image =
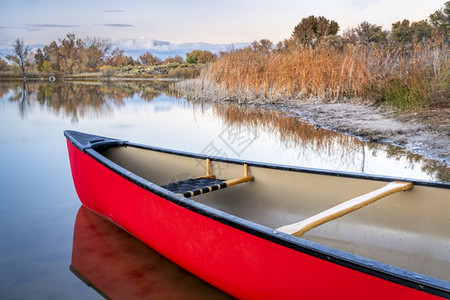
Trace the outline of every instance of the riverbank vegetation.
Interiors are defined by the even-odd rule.
[[[210,98],[216,92],[216,98],[240,101],[252,101],[307,100],[312,98],[324,101],[338,101],[349,98],[388,103],[399,111],[416,110],[426,108],[450,109],[450,46],[450,1],[445,4],[444,8],[430,15],[430,19],[416,22],[405,20],[394,23],[390,31],[383,31],[381,26],[364,22],[353,28],[345,30],[341,36],[337,34],[339,27],[337,22],[321,17],[311,16],[303,19],[294,29],[291,37],[275,45],[270,41],[265,39],[253,42],[251,46],[243,49],[221,53],[219,58],[201,72],[201,82],[191,88],[193,92],[190,96],[200,98],[206,93]]]

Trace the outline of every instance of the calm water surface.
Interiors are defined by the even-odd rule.
[[[25,86],[21,83],[4,83],[0,84],[0,186],[1,190],[0,213],[0,293],[4,299],[45,299],[54,298],[77,299],[96,299],[105,295],[123,297],[125,291],[129,298],[140,297],[194,299],[206,295],[215,298],[228,298],[224,294],[170,263],[150,249],[100,218],[82,209],[73,186],[63,130],[71,129],[163,147],[207,154],[299,166],[405,177],[438,181],[449,181],[448,168],[415,155],[405,153],[398,148],[362,142],[355,138],[312,127],[279,113],[227,104],[213,105],[191,103],[169,91],[167,83],[120,83],[110,84],[88,83],[30,83]],[[85,284],[86,279],[92,283],[93,289]]]

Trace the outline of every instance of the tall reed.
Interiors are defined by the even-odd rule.
[[[347,45],[344,49],[318,47],[314,49],[301,47],[288,51],[257,51],[250,48],[225,53],[201,72],[202,88],[214,88],[226,94],[221,96],[233,100],[243,101],[254,100],[270,101],[285,100],[301,100],[316,98],[327,101],[337,101],[346,98],[358,98],[388,102],[403,111],[411,107],[422,107],[430,104],[435,90],[447,89],[449,75],[449,47],[440,48],[420,45],[406,54],[395,49],[376,47],[369,49],[364,47]]]

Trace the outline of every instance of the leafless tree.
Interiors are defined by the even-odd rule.
[[[27,71],[30,64],[30,60],[29,62],[31,52],[29,46],[25,46],[23,39],[16,39],[12,45],[13,47],[14,55],[7,55],[6,58],[14,63],[18,65],[19,69],[20,68],[24,78],[26,77]]]

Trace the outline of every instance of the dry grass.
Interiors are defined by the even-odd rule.
[[[449,60],[449,49],[416,45],[415,50],[405,53],[397,50],[377,47],[369,50],[363,47],[347,46],[342,50],[320,47],[315,49],[305,48],[297,48],[290,51],[274,52],[256,51],[248,48],[223,54],[219,59],[203,70],[201,75],[202,83],[201,90],[214,89],[220,97],[238,101],[249,101],[257,99],[265,101],[319,99],[327,101],[337,101],[347,98],[356,98],[387,102],[399,110],[407,110],[433,106],[448,106],[448,97],[450,73]]]
[[[225,85],[225,89],[232,94],[245,96],[250,91],[261,98],[302,98],[312,96],[327,98],[337,98],[353,92],[356,96],[361,92],[366,76],[365,62],[360,59],[355,51],[346,51],[342,53],[332,50],[318,49],[314,50],[304,49],[297,49],[291,52],[269,54],[247,49],[230,53],[223,56],[202,73],[202,78],[221,83]]]

